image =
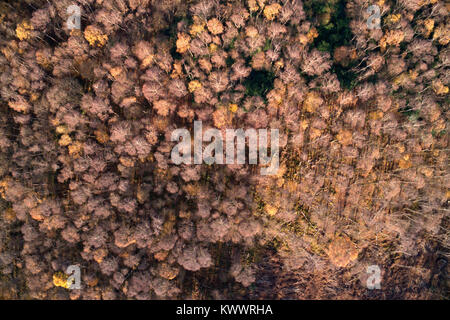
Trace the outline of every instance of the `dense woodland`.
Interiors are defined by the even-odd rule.
[[[450,3],[442,0],[235,0],[4,0],[0,2],[0,299],[448,299],[449,277],[449,125]],[[277,128],[280,133],[280,170],[276,176],[261,176],[259,165],[176,165],[171,162],[171,131],[184,127],[192,130],[194,120],[202,120],[204,128]],[[382,271],[381,290],[366,289],[366,267],[377,264]],[[68,290],[66,283],[68,265],[81,266],[81,290]],[[81,30],[67,28],[68,7],[75,4],[81,8]],[[381,14],[380,28],[369,28],[370,5],[377,5]]]

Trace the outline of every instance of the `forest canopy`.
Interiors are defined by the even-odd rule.
[[[449,219],[449,86],[450,38],[449,3],[443,0],[236,0],[20,0],[0,2],[0,299],[448,299]],[[171,161],[172,131],[182,127],[192,132],[194,121],[202,121],[204,129],[278,129],[281,165],[276,175],[260,175],[260,164],[200,165],[175,164]],[[382,271],[381,290],[367,289],[367,267],[375,265]],[[75,265],[81,269],[81,289],[71,289],[66,270]]]

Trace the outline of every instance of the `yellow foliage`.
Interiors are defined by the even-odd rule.
[[[309,112],[312,113],[323,103],[323,99],[319,96],[321,95],[315,91],[312,91],[308,93],[303,103],[304,108]]]
[[[196,36],[199,32],[200,33],[204,31],[204,25],[201,25],[195,24],[193,25],[192,25],[190,29],[190,33],[192,36]]]
[[[256,1],[257,0],[248,0],[248,5],[250,12],[254,12],[260,9],[259,8],[259,7]]]
[[[336,137],[341,144],[345,146],[346,145],[348,145],[352,143],[352,132],[348,130],[343,130],[339,132]]]
[[[414,70],[409,70],[409,75],[410,79],[414,81],[418,76],[418,72]]]
[[[436,27],[435,32],[434,30],[433,40],[438,40],[439,44],[443,45],[447,45],[450,41],[450,32],[449,27],[444,25],[439,25],[441,26]]]
[[[62,272],[56,272],[53,276],[53,284],[58,287],[62,287],[68,289],[69,289],[71,285],[68,281],[69,276]]]
[[[189,82],[188,89],[191,93],[197,90],[198,89],[202,88],[202,84],[197,80],[192,80],[194,81]]]
[[[275,3],[265,7],[264,11],[264,15],[268,20],[272,20],[278,15],[280,8],[281,10],[281,5],[277,3]]]
[[[319,35],[317,30],[314,26],[313,28],[311,28],[307,35],[307,39],[309,43],[310,42],[315,41],[313,40],[319,36],[317,35]]]
[[[405,144],[402,144],[400,143],[396,145],[397,148],[400,153],[404,153],[406,149],[404,145]]]
[[[355,244],[346,236],[339,236],[332,240],[328,248],[327,253],[330,260],[335,266],[340,267],[346,267],[350,263],[356,260],[358,256],[359,251]]]
[[[448,94],[449,90],[450,89],[446,86],[444,86],[440,80],[434,80],[432,84],[433,89],[437,95],[443,95]]]
[[[55,131],[57,132],[55,133],[62,134],[67,134],[69,131],[67,127],[68,126],[62,125],[58,125],[60,126],[57,126]]]
[[[8,186],[10,179],[8,178],[6,178],[0,181],[0,196],[3,198],[5,198],[5,193],[8,188]]]
[[[369,119],[374,120],[378,120],[382,118],[384,114],[383,113],[382,111],[374,111],[370,113],[369,114]]]
[[[174,214],[171,212],[168,216],[166,221],[163,225],[163,227],[162,234],[167,235],[171,234],[172,233],[176,222],[176,218]]]
[[[110,69],[110,73],[116,80],[118,77],[123,71],[122,67],[118,66]]]
[[[43,51],[39,50],[37,50],[36,53],[36,59],[37,63],[44,67],[45,68],[49,68],[51,64],[50,59],[48,59],[48,57],[44,55]]]
[[[172,71],[171,78],[176,78],[181,76],[182,74],[182,65],[180,61],[175,61],[173,65],[173,69]]]
[[[81,142],[77,141],[72,144],[68,146],[69,155],[71,155],[74,159],[79,157],[83,148],[83,146]]]
[[[385,50],[387,46],[392,45],[396,46],[400,45],[401,42],[403,42],[405,35],[403,31],[399,30],[390,30],[386,32],[386,34],[381,38],[380,43],[380,47],[384,50]]]
[[[257,0],[257,2],[260,8],[262,9],[264,6],[267,0]]]
[[[159,270],[159,275],[163,278],[169,280],[173,280],[178,275],[179,271],[179,269],[175,267],[173,267],[166,263],[164,263],[160,265]]]
[[[266,204],[265,207],[265,209],[268,215],[271,216],[275,216],[278,211],[278,209],[276,207],[269,204]]]
[[[4,211],[4,217],[6,221],[11,222],[15,220],[16,216],[16,214],[12,208],[9,208]]]
[[[319,138],[322,134],[322,130],[317,128],[312,127],[310,130],[310,140],[314,141],[315,139]]]
[[[274,64],[276,70],[282,69],[284,67],[284,63],[282,59],[278,60],[275,64],[275,66]]]
[[[39,207],[35,207],[30,210],[30,215],[33,219],[38,221],[42,221],[44,220],[44,216],[42,214],[41,209],[40,211]]]
[[[133,104],[134,103],[138,102],[137,101],[136,97],[132,96],[128,97],[127,97],[122,100],[121,105],[129,106]]]
[[[80,29],[74,29],[70,30],[70,36],[79,37],[83,36],[82,35],[82,33]]]
[[[109,135],[103,130],[95,130],[94,133],[98,142],[102,144],[104,144],[109,141]]]
[[[399,161],[399,167],[402,169],[407,169],[411,167],[412,167],[412,163],[409,155],[404,155]]]
[[[430,35],[434,28],[435,23],[433,19],[427,19],[424,21],[424,25],[427,32],[426,35],[427,38]]]
[[[393,80],[393,84],[402,86],[406,84],[408,80],[408,75],[406,73],[402,73]]]
[[[147,58],[146,56],[142,62],[141,67],[144,68],[148,67],[153,61],[154,57],[154,55],[148,55]]]
[[[238,109],[238,105],[236,104],[234,104],[230,103],[229,105],[229,109],[232,113],[236,113]]]
[[[400,21],[401,19],[401,14],[392,14],[387,16],[386,21],[388,23],[396,23]]]
[[[419,172],[426,176],[426,177],[431,178],[433,176],[434,172],[434,170],[432,168],[423,166],[420,169],[419,167]]]
[[[301,120],[300,123],[300,127],[302,130],[306,130],[309,126],[309,124],[308,120],[304,119],[305,120]]]
[[[245,31],[246,35],[251,38],[254,38],[258,36],[258,31],[254,26],[250,26],[245,29]]]
[[[16,35],[20,40],[24,40],[28,39],[31,35],[32,30],[34,30],[33,26],[29,23],[30,22],[25,21],[16,26]]]
[[[30,107],[30,105],[24,100],[21,100],[17,101],[11,101],[8,103],[9,107],[18,112],[26,113],[29,111]]]
[[[84,34],[85,39],[88,41],[91,46],[95,46],[96,44],[99,48],[100,47],[104,46],[108,40],[108,36],[105,34],[103,34],[99,28],[91,25],[85,29]]]
[[[177,52],[181,54],[186,52],[189,48],[190,46],[190,42],[191,38],[187,34],[183,33],[178,33],[178,38],[176,42]]]
[[[267,97],[269,104],[270,107],[277,107],[282,103],[283,99],[283,91],[281,90],[272,90],[268,93]]]
[[[58,143],[59,143],[60,146],[68,146],[72,141],[71,137],[67,134],[63,134],[60,139]]]
[[[195,36],[200,33],[204,31],[204,27],[206,23],[201,20],[198,16],[195,16],[193,17],[194,23],[191,27],[189,33],[190,31],[191,36]]]
[[[301,34],[299,36],[299,41],[303,46],[307,44],[309,40],[307,35]]]
[[[213,35],[217,35],[223,33],[223,26],[221,22],[216,18],[213,18],[209,20],[207,24],[208,29]]]
[[[216,44],[212,43],[209,45],[209,52],[211,53],[215,53],[217,50],[218,46]]]
[[[31,93],[30,98],[30,102],[34,102],[38,100],[37,99],[41,96],[37,93]]]
[[[214,125],[218,128],[223,128],[229,125],[231,125],[232,121],[232,115],[229,111],[225,106],[219,106],[213,113],[213,119]]]
[[[120,163],[124,166],[127,167],[132,168],[134,165],[134,160],[131,158],[124,156],[123,156],[119,158]]]

